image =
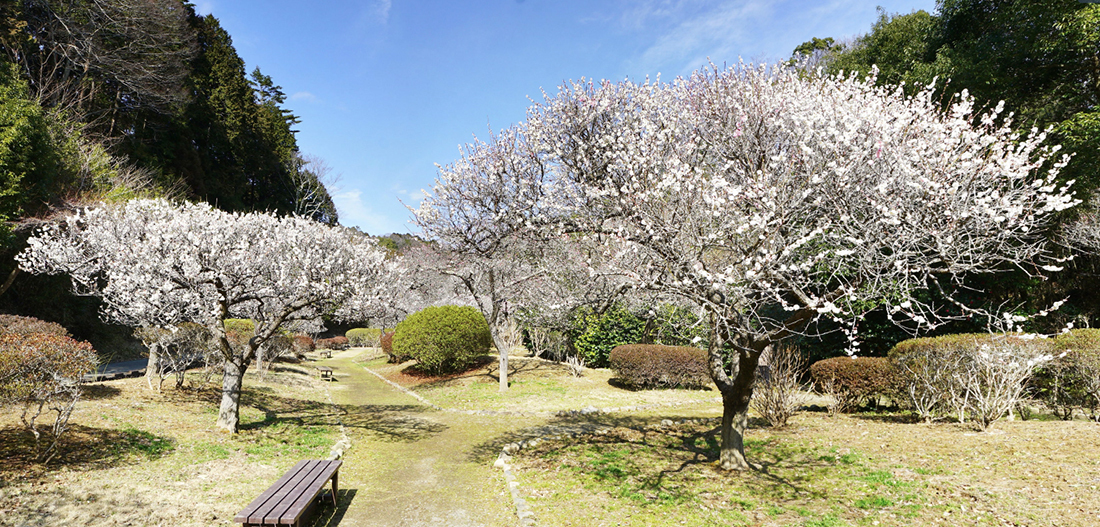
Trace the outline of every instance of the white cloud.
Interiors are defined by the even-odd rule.
[[[353,189],[341,190],[331,195],[339,216],[340,224],[347,226],[356,226],[365,232],[374,235],[388,234],[394,232],[407,232],[407,227],[403,225],[398,225],[389,218],[375,211],[363,201],[363,193],[360,189],[352,188]]]
[[[423,189],[414,191],[399,188],[395,190],[400,196],[401,201],[414,209],[419,208],[420,204],[426,198],[426,193]]]
[[[739,0],[697,12],[685,18],[674,27],[664,32],[642,55],[640,60],[644,71],[652,71],[671,66],[676,70],[667,72],[676,75],[686,74],[706,64],[708,59],[720,64],[725,61],[736,61],[755,33],[768,23],[774,9],[774,3],[751,0]],[[744,57],[747,61],[753,57]]]
[[[289,100],[294,101],[299,101],[314,102],[318,99],[315,95],[307,91],[299,91],[289,96]]]
[[[196,14],[200,16],[204,16],[208,15],[212,13],[214,9],[214,2],[210,1],[194,2]]]
[[[374,0],[364,7],[360,13],[359,18],[356,25],[361,29],[375,25],[386,25],[389,17],[392,6],[392,0]]]
[[[843,0],[645,0],[626,8],[617,20],[624,30],[653,36],[650,45],[628,64],[628,69],[649,73],[664,72],[667,76],[686,75],[712,61],[718,65],[733,65],[742,59],[746,62],[785,60],[797,45],[815,36],[824,37],[829,36],[839,40],[867,32],[877,16],[874,7],[875,3]],[[932,10],[936,5],[930,0],[878,0],[887,12],[908,12],[917,8]]]
[[[379,21],[384,24],[388,21],[390,10],[392,6],[392,0],[378,0],[373,6]]]

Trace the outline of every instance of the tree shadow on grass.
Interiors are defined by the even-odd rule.
[[[408,442],[418,441],[442,432],[447,429],[446,425],[416,415],[431,410],[423,405],[336,405],[315,401],[282,397],[267,392],[251,391],[241,404],[262,410],[265,415],[263,420],[244,423],[239,427],[243,431],[277,430],[287,426],[309,427],[318,426],[335,426],[341,423],[347,428],[357,429],[381,441]]]
[[[886,423],[911,424],[916,424],[921,422],[920,417],[914,413],[897,413],[893,412],[885,413],[872,413],[856,412],[858,413],[849,414],[852,418],[862,420]]]
[[[113,398],[121,394],[122,390],[116,387],[100,383],[95,384],[85,384],[81,386],[81,400],[101,400]]]
[[[37,452],[33,435],[23,427],[12,427],[0,428],[0,459],[5,460],[0,465],[0,481],[14,479],[38,477],[63,467],[79,471],[117,467],[161,457],[171,451],[174,446],[172,439],[132,428],[119,430],[88,427],[71,423],[69,428],[61,437],[57,453],[47,466],[40,463],[36,460]],[[43,441],[47,440],[43,433]]]
[[[651,499],[655,497],[689,499],[682,489],[701,477],[726,481],[757,494],[765,494],[784,499],[823,497],[823,492],[810,484],[835,465],[835,460],[778,435],[746,440],[746,454],[755,469],[742,472],[725,471],[716,466],[720,456],[720,428],[712,424],[689,423],[647,428],[657,420],[680,420],[673,416],[652,418],[612,415],[595,415],[554,419],[546,425],[508,433],[476,446],[467,454],[472,461],[484,462],[497,456],[504,445],[547,435],[548,431],[559,431],[560,439],[544,441],[515,455],[522,457],[558,459],[563,448],[587,453],[577,455],[570,463],[592,464],[578,468],[581,473],[594,474],[608,485],[638,493]]]

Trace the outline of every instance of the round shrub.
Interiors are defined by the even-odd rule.
[[[819,389],[836,397],[840,411],[852,411],[867,400],[876,400],[879,396],[895,397],[899,388],[899,375],[889,359],[880,357],[861,357],[853,358],[844,356],[827,359],[816,362],[810,368],[812,378]]]
[[[226,319],[223,323],[227,338],[232,349],[239,353],[239,351],[244,349],[248,346],[249,340],[255,335],[255,323],[250,319]]]
[[[38,318],[14,315],[0,315],[0,334],[29,334],[38,333],[55,335],[67,337],[71,336],[69,332],[62,326],[56,323],[43,321]]]
[[[427,308],[411,315],[397,325],[392,341],[393,355],[410,357],[418,362],[428,372],[436,374],[462,370],[472,364],[477,357],[488,352],[491,340],[489,329],[484,317],[473,307],[439,306]]]
[[[623,384],[635,388],[672,387],[699,388],[708,385],[711,381],[709,370],[707,352],[694,347],[633,344],[617,346],[610,351],[610,365],[618,378]]]
[[[351,346],[362,347],[375,347],[379,345],[379,340],[383,330],[378,328],[356,328],[346,332],[344,336],[348,339]]]

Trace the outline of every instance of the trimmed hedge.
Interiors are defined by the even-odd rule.
[[[844,356],[821,360],[814,363],[810,368],[811,375],[818,389],[829,392],[837,398],[841,411],[852,411],[866,401],[884,396],[895,398],[900,386],[900,377],[897,370],[889,359],[880,357],[861,357],[853,358]]]
[[[315,340],[316,348],[334,350],[347,350],[350,346],[349,339],[341,336],[324,339]]]
[[[397,325],[392,341],[393,354],[397,356],[408,356],[417,361],[428,372],[437,374],[463,370],[474,362],[477,357],[488,352],[491,343],[490,330],[482,314],[471,306],[438,306],[427,308],[411,315]]]
[[[622,383],[633,388],[674,387],[698,388],[707,386],[711,381],[707,352],[694,347],[634,344],[617,346],[611,350],[609,362],[612,369]]]
[[[356,328],[350,330],[345,333],[345,337],[348,339],[351,346],[362,347],[374,347],[379,345],[379,340],[383,332],[381,328]]]
[[[1055,358],[1038,370],[1032,380],[1032,389],[1060,418],[1067,420],[1072,418],[1075,409],[1086,410],[1092,419],[1100,422],[1100,329],[1078,329],[1059,335],[1050,341],[1051,353]]]

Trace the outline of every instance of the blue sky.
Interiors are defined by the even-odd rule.
[[[434,181],[437,163],[445,165],[459,157],[459,146],[523,119],[531,99],[541,100],[543,90],[551,94],[566,80],[583,78],[616,80],[684,76],[711,60],[716,64],[786,59],[796,45],[815,37],[851,37],[869,30],[879,5],[891,14],[934,9],[935,0],[821,1],[695,0],[423,0],[321,0],[194,0],[199,13],[215,15],[230,34],[249,71],[258,66],[289,95],[286,106],[301,118],[297,140],[302,152],[323,158],[339,181],[330,187],[343,224],[357,226],[371,234],[416,231],[402,202],[415,208]]]

